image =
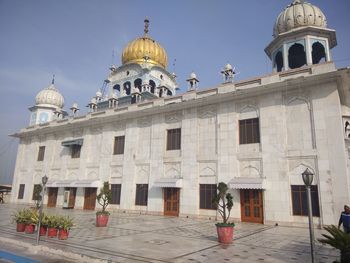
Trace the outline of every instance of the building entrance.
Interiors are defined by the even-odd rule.
[[[241,209],[241,218],[242,222],[263,223],[263,207],[262,190],[250,189],[241,189],[240,191]]]
[[[179,214],[179,192],[180,192],[179,188],[163,188],[164,202],[164,215],[169,216],[178,216]]]
[[[58,192],[58,188],[56,187],[49,187],[48,190],[48,200],[47,207],[56,207],[57,198]]]
[[[85,188],[84,201],[84,209],[87,210],[94,210],[95,208],[96,200],[97,188]]]

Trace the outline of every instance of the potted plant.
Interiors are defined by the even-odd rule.
[[[97,199],[98,203],[102,206],[102,210],[96,212],[96,226],[99,227],[104,227],[107,225],[110,213],[107,211],[106,210],[106,209],[110,202],[112,198],[112,193],[109,187],[109,183],[108,182],[104,182],[103,186],[100,190],[100,192],[97,196]]]
[[[228,244],[232,243],[233,237],[233,228],[235,224],[233,222],[229,222],[228,219],[229,219],[231,210],[233,206],[233,199],[232,195],[228,192],[228,187],[226,183],[220,182],[217,187],[218,191],[216,195],[213,199],[213,203],[218,212],[222,218],[222,222],[216,224],[218,237],[218,241],[221,243]]]
[[[47,232],[48,224],[48,216],[46,214],[42,213],[42,217],[40,229],[39,232],[40,230],[40,236],[45,236]]]
[[[328,226],[324,227],[325,229],[329,234],[322,234],[323,238],[318,239],[318,241],[324,244],[328,244],[333,247],[339,250],[340,250],[341,257],[341,261],[339,262],[343,263],[350,262],[350,234],[345,233],[334,225],[330,225],[332,226]]]
[[[58,239],[63,240],[67,239],[68,237],[69,231],[70,229],[73,225],[73,219],[68,216],[67,217],[63,216],[58,218],[58,228],[59,230],[58,235]]]
[[[17,225],[16,227],[16,231],[19,232],[23,232],[25,231],[26,217],[27,209],[23,209],[19,210],[12,215],[12,219],[14,223],[15,221]]]
[[[57,231],[58,224],[57,220],[57,216],[52,215],[48,215],[47,218],[47,236],[50,237],[56,237],[57,235],[58,229]]]
[[[28,209],[27,209],[25,214],[25,233],[29,234],[33,234],[35,230],[35,225],[37,225],[38,221],[38,214],[36,210]]]

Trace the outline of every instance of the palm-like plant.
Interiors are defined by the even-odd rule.
[[[73,219],[68,216],[61,216],[57,218],[58,223],[57,224],[59,229],[62,229],[67,231],[70,230],[70,229],[73,225]]]
[[[330,225],[332,226],[328,226],[324,227],[325,229],[329,234],[322,234],[323,238],[318,239],[318,241],[324,244],[327,244],[341,251],[341,263],[350,262],[350,234],[345,233],[334,225]]]

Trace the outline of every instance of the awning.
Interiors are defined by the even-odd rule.
[[[83,145],[83,140],[81,137],[80,139],[76,139],[64,141],[60,144],[63,146],[67,146],[68,147],[74,145]]]
[[[97,188],[101,186],[100,181],[101,180],[95,179],[91,180],[60,180],[50,181],[45,185],[48,187],[89,187]]]
[[[228,182],[228,186],[233,189],[266,189],[265,183],[265,179],[263,178],[255,178],[241,177],[237,177]]]
[[[83,180],[75,181],[72,183],[72,187],[90,187],[97,188],[101,186],[100,181],[100,180],[95,179],[93,180]]]
[[[182,179],[176,178],[163,178],[156,180],[153,185],[156,187],[169,188],[182,188]]]
[[[58,180],[50,181],[50,178],[46,185],[46,187],[71,187],[72,184],[74,180]]]

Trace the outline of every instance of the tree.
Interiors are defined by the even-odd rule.
[[[231,210],[233,206],[233,197],[230,192],[229,194],[228,191],[228,187],[226,183],[220,182],[217,187],[218,192],[212,201],[215,207],[221,216],[222,218],[222,224],[234,225],[234,223],[228,223],[228,218],[229,220]]]
[[[109,187],[109,182],[107,181],[108,182],[104,182],[103,186],[100,190],[100,192],[97,196],[97,200],[100,205],[102,206],[102,210],[97,212],[97,214],[105,214],[109,215],[109,212],[105,210],[111,201],[112,197],[112,192]]]

